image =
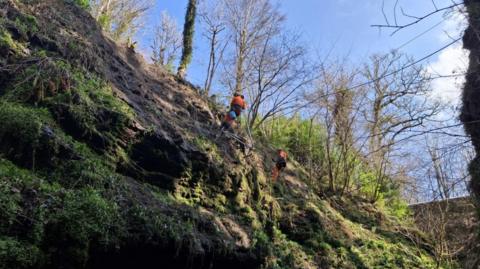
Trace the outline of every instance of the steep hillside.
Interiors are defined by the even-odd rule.
[[[57,0],[0,0],[0,268],[316,268],[440,268],[433,258],[428,240],[412,226],[385,213],[359,198],[323,197],[314,182],[309,182],[303,169],[292,162],[279,182],[272,184],[269,180],[271,149],[266,145],[256,144],[257,150],[246,155],[240,147],[226,138],[214,139],[218,131],[217,111],[189,85],[164,71],[146,64],[140,56],[106,38],[89,14],[69,1]]]

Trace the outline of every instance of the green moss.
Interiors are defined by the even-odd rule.
[[[57,65],[66,72],[69,73],[72,80],[72,86],[71,90],[56,95],[51,98],[46,98],[47,105],[53,109],[57,115],[67,114],[71,122],[62,122],[62,125],[66,125],[68,130],[71,134],[88,141],[97,147],[114,149],[118,135],[131,123],[134,117],[133,111],[126,103],[115,97],[112,90],[107,83],[95,76],[84,73],[78,69],[74,69],[60,61]],[[55,109],[63,106],[63,110],[57,110]]]
[[[192,240],[192,236],[194,232],[195,222],[192,218],[187,218],[187,216],[194,217],[185,211],[173,211],[167,214],[155,208],[147,207],[136,204],[131,207],[127,212],[130,229],[131,227],[130,237],[135,240],[136,239],[143,243],[150,241],[155,241],[166,244],[171,241],[180,248],[183,242],[187,242]],[[169,240],[164,242],[161,240]]]
[[[352,251],[357,256],[359,260],[369,268],[437,268],[437,265],[431,257],[427,257],[422,251],[418,250],[418,252],[400,243],[389,243],[380,239],[371,239],[365,238],[363,241],[363,245],[359,247],[352,247]]]
[[[118,206],[114,203],[103,198],[101,192],[90,187],[74,190],[68,190],[61,187],[57,184],[51,184],[27,170],[21,169],[8,161],[0,159],[0,225],[2,235],[15,234],[16,230],[21,229],[19,234],[14,238],[0,237],[0,260],[13,265],[7,268],[38,268],[46,256],[53,260],[60,256],[66,263],[78,268],[84,265],[88,258],[89,249],[93,240],[98,244],[108,246],[116,245],[117,237],[121,235],[122,222],[118,212]],[[51,248],[38,248],[44,246],[66,246],[59,249]]]
[[[96,238],[101,237],[99,241],[108,244],[115,239],[114,231],[110,228],[118,226],[118,207],[115,203],[105,200],[99,191],[89,187],[78,190],[67,192],[63,201],[63,207],[61,211],[58,211],[54,218],[55,221],[53,225],[57,224],[62,225],[62,234],[79,242],[87,240],[94,237]]]
[[[10,159],[23,166],[30,168],[35,169],[37,162],[41,162],[46,160],[39,159],[38,152],[40,152],[47,142],[44,139],[43,134],[49,123],[49,114],[47,110],[28,107],[20,104],[5,102],[0,101],[0,120],[2,123],[2,128],[0,128],[0,141],[3,141],[0,145],[0,152]]]
[[[221,194],[216,194],[213,200],[212,199],[213,204],[213,208],[218,212],[223,213],[227,213],[227,207],[226,209],[227,203],[227,199],[225,195]]]
[[[6,139],[6,136],[15,136],[15,139],[23,144],[34,149],[38,144],[41,132],[41,128],[43,125],[43,120],[48,117],[48,112],[45,110],[29,108],[19,104],[0,102],[0,122],[2,122],[2,127],[0,130],[0,140]]]
[[[100,106],[118,113],[124,115],[125,120],[132,120],[135,115],[133,111],[126,103],[115,97],[111,88],[106,82],[95,76],[91,75],[86,76],[85,73],[77,69],[73,69],[73,79],[76,85],[76,89],[77,91],[85,101],[89,105]],[[68,71],[68,66],[66,67]]]
[[[173,197],[180,203],[193,207],[201,206],[218,210],[220,212],[225,212],[226,210],[227,200],[225,196],[220,194],[213,193],[210,189],[201,179],[197,182],[184,181],[176,187]]]
[[[14,23],[16,27],[20,32],[22,34],[26,36],[30,34],[32,34],[38,31],[38,25],[35,17],[30,15],[22,15],[17,17],[16,16]]]
[[[295,242],[290,240],[278,229],[274,228],[273,231],[273,236],[271,244],[271,248],[270,255],[266,257],[265,268],[295,268],[310,269],[317,268],[313,260],[313,257],[305,252],[302,246]]]
[[[110,181],[115,181],[117,177],[114,171],[115,165],[106,159],[102,158],[91,150],[88,146],[73,139],[56,127],[48,111],[44,109],[28,107],[23,105],[7,102],[0,102],[0,120],[4,124],[0,131],[0,139],[6,143],[0,146],[0,152],[11,159],[29,168],[38,168],[40,173],[48,174],[53,179],[59,180],[63,184],[67,186],[74,186],[79,187],[87,185],[96,185],[100,186]],[[49,166],[41,167],[36,167],[41,164],[44,165],[56,165],[56,169],[52,172]],[[37,158],[43,158],[48,157],[48,164]],[[36,152],[40,152],[44,155],[38,157]],[[65,153],[66,150],[70,152],[70,158]],[[44,132],[50,133],[44,138]],[[43,128],[49,129],[45,132]]]
[[[0,49],[2,48],[4,49],[8,49],[12,51],[16,54],[22,55],[25,50],[25,49],[24,45],[14,40],[13,39],[10,33],[6,30],[0,25]]]
[[[4,171],[10,167],[4,167],[3,163],[0,163],[0,227],[0,231],[3,233],[16,224],[16,220],[19,213],[20,214],[22,209],[21,206],[21,197],[19,187],[17,182],[18,177],[11,178],[7,178],[6,175],[11,175],[10,171]]]
[[[6,47],[9,48],[14,48],[16,45],[11,36],[9,32],[2,28],[0,28],[0,46]]]
[[[127,104],[116,97],[108,84],[103,80],[80,69],[76,68],[61,60],[53,60],[45,56],[41,61],[41,66],[32,65],[25,68],[6,91],[2,99],[11,102],[34,103],[38,106],[49,108],[54,118],[66,133],[81,141],[85,142],[97,150],[107,151],[112,162],[125,163],[128,159],[124,150],[118,147],[119,135],[132,123],[134,116],[132,109]]]
[[[46,58],[48,56],[48,52],[47,51],[43,49],[39,49],[39,50],[34,51],[34,54],[33,55],[37,57],[44,58]]]
[[[202,136],[198,136],[193,139],[193,143],[203,152],[208,154],[213,161],[217,164],[219,164],[223,163],[223,159],[219,153],[217,146],[213,141]]]

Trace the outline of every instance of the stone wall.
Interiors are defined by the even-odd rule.
[[[457,260],[462,264],[462,268],[478,268],[476,255],[478,248],[476,241],[479,227],[479,221],[477,217],[476,210],[472,198],[468,197],[461,197],[447,200],[416,204],[410,206],[414,214],[416,225],[423,231],[433,238],[435,243],[434,249],[437,253],[450,254],[453,260]]]

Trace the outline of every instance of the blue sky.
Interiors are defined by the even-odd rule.
[[[433,16],[409,28],[403,30],[392,36],[390,30],[371,27],[372,24],[381,24],[385,22],[382,12],[382,0],[279,0],[281,9],[287,17],[286,26],[291,29],[296,29],[303,33],[304,41],[310,48],[312,52],[312,57],[322,57],[329,53],[331,59],[347,57],[352,64],[357,64],[367,60],[368,56],[374,53],[382,53],[399,47],[438,23],[442,22],[430,31],[403,47],[402,51],[411,55],[416,58],[420,58],[432,52],[450,42],[449,36],[455,38],[460,36],[462,31],[459,25],[459,17],[445,20],[441,13]],[[200,29],[197,23],[197,30],[195,38],[193,61],[188,73],[188,79],[195,84],[202,85],[207,62],[208,48],[201,36]],[[156,0],[154,8],[148,13],[147,28],[154,26],[157,22],[161,11],[165,10],[178,21],[180,29],[183,25],[183,21],[187,0]],[[466,60],[458,61],[462,57],[461,44],[457,44],[446,52],[440,53],[429,59],[425,64],[434,65],[437,73],[451,73],[454,65],[459,68]],[[418,16],[434,10],[433,0],[400,0],[397,9],[397,19],[399,23],[405,22],[410,19],[401,15],[400,7],[408,14]],[[396,0],[385,0],[385,12],[388,18],[393,20],[393,6]],[[140,42],[143,51],[147,51],[149,42],[148,31],[143,34]],[[437,82],[438,87],[448,88],[450,92],[454,91],[454,81],[447,82]],[[440,8],[451,4],[451,0],[434,0],[436,5]],[[448,98],[458,98],[458,94],[454,94]],[[441,58],[444,62],[439,62]],[[456,63],[452,64],[453,59]]]

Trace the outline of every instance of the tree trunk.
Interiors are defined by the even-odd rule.
[[[236,62],[235,84],[234,93],[242,94],[243,92],[244,69],[245,54],[246,48],[246,31],[242,30],[240,38],[240,45],[238,49],[237,61]]]
[[[204,87],[206,97],[207,95],[208,97],[209,93],[214,74],[216,62],[215,48],[216,40],[218,32],[217,31],[213,31],[210,46],[210,54],[208,66],[207,71],[207,75]]]
[[[178,68],[177,75],[183,79],[186,75],[188,66],[191,62],[193,49],[193,44],[194,28],[196,13],[197,0],[189,0],[186,14],[184,27],[183,34],[183,46],[181,60]]]

